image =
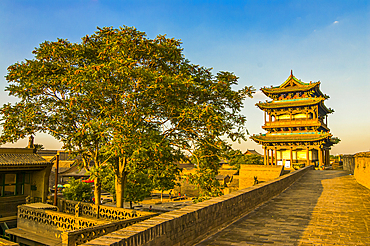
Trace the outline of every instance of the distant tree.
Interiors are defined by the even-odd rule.
[[[69,187],[65,188],[62,192],[64,197],[68,200],[81,201],[88,201],[91,199],[92,195],[92,189],[90,184],[82,182],[79,180],[75,180],[74,178],[70,178],[69,183],[68,181]]]
[[[41,144],[34,144],[34,146],[36,149],[37,150],[43,150],[44,148],[45,147]]]
[[[163,192],[169,190],[174,189],[177,184],[176,180],[180,172],[178,165],[174,162],[166,163],[165,161],[164,163],[160,163],[157,165],[151,170],[149,170],[149,176],[152,180],[154,189],[161,191],[161,201],[163,201]]]
[[[239,150],[229,150],[227,156],[228,160],[228,164],[238,170],[240,170],[240,166],[241,164],[258,165],[263,165],[263,156],[262,156],[255,154],[248,155],[244,154]]]
[[[330,159],[337,160],[339,160],[339,155],[330,155]]]
[[[147,172],[147,170],[139,169],[138,170],[129,172],[128,176],[127,177],[126,189],[124,195],[124,200],[130,203],[130,208],[132,208],[132,204],[144,200],[144,198],[148,197],[153,189],[153,184],[149,178],[149,176]]]
[[[108,192],[113,195],[113,199],[116,200],[115,181],[115,175],[114,171],[109,164],[105,166],[103,166],[100,171],[99,174],[101,178],[101,185],[102,189]]]
[[[221,140],[215,139],[209,137],[205,139],[198,145],[192,156],[192,163],[194,163],[196,167],[195,173],[191,173],[187,175],[190,183],[191,183],[199,188],[199,196],[193,202],[198,202],[222,195],[222,191],[223,187],[216,178],[217,177],[220,164],[220,157],[223,156],[225,151],[228,146],[225,142]]]
[[[0,142],[13,142],[39,131],[48,133],[64,143],[63,148],[82,158],[82,165],[89,169],[94,178],[96,203],[100,203],[101,169],[106,165],[111,165],[115,173],[117,206],[122,208],[122,202],[129,180],[138,180],[132,172],[141,168],[148,170],[157,165],[161,155],[171,157],[170,161],[182,159],[182,151],[193,152],[206,137],[214,142],[226,142],[221,137],[229,138],[234,141],[244,139],[244,129],[245,117],[240,114],[243,101],[247,96],[251,97],[254,90],[251,86],[234,91],[231,87],[237,84],[237,77],[232,73],[223,71],[214,76],[209,69],[191,64],[183,55],[180,41],[159,35],[154,39],[147,38],[145,33],[129,27],[116,28],[100,28],[92,35],[83,37],[81,43],[71,43],[67,40],[59,39],[55,42],[46,41],[34,50],[35,59],[15,64],[9,67],[6,78],[10,84],[6,89],[10,95],[20,98],[19,102],[14,105],[8,104],[1,107],[3,131]],[[95,165],[90,169],[90,162]]]

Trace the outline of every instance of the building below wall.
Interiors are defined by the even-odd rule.
[[[46,202],[46,198],[48,193],[48,187],[50,171],[53,164],[47,161],[40,156],[36,154],[36,150],[33,148],[0,148],[0,216],[3,222],[7,221],[6,217],[12,218],[17,215],[17,206],[29,202],[33,202],[37,201],[42,202]]]

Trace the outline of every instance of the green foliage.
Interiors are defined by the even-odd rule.
[[[56,42],[44,41],[33,51],[35,58],[9,66],[6,78],[9,84],[6,89],[10,95],[20,99],[18,103],[4,105],[0,110],[3,129],[0,139],[0,143],[13,142],[37,132],[47,132],[64,143],[63,148],[82,158],[82,164],[89,169],[89,163],[95,163],[91,171],[95,178],[96,193],[100,189],[101,167],[110,164],[115,173],[115,180],[124,186],[127,181],[126,197],[133,200],[139,200],[127,193],[138,194],[139,184],[146,185],[151,178],[154,186],[164,190],[173,186],[173,175],[167,180],[155,173],[174,170],[173,162],[181,158],[182,151],[193,152],[201,145],[205,147],[221,141],[221,136],[237,141],[245,138],[245,117],[240,114],[243,101],[246,97],[252,97],[254,89],[251,85],[235,91],[231,88],[237,84],[238,79],[232,72],[219,72],[214,76],[210,69],[191,64],[184,56],[180,41],[160,35],[153,39],[147,38],[145,33],[130,27],[123,26],[118,29],[105,27],[99,29],[92,35],[83,37],[81,43],[73,43],[60,38]],[[207,161],[199,173],[207,172],[207,164],[212,176],[216,174],[213,162]],[[221,145],[213,146],[207,151],[213,155]],[[136,170],[146,170],[136,174]],[[210,145],[202,144],[209,141]]]
[[[199,144],[197,149],[193,153],[192,157],[192,161],[196,166],[196,174],[188,174],[189,182],[195,185],[199,188],[199,196],[193,201],[196,202],[202,201],[215,197],[222,195],[222,191],[223,187],[216,178],[219,169],[220,157],[227,146],[224,141],[218,140],[211,138],[207,138]]]
[[[130,202],[139,202],[143,200],[147,197],[150,196],[150,192],[151,192],[153,188],[153,184],[149,178],[148,177],[147,171],[143,170],[135,170],[137,171],[129,172],[127,179],[127,186],[126,188],[124,197],[125,201]]]
[[[333,160],[339,160],[340,158],[340,156],[338,155],[330,155],[330,159]]]
[[[113,195],[114,200],[116,199],[115,184],[115,175],[114,171],[111,166],[107,165],[102,167],[99,173],[101,177],[101,181],[102,189],[108,192]]]
[[[79,180],[75,180],[74,178],[70,178],[68,184],[71,185],[63,190],[63,195],[67,200],[82,201],[90,201],[90,200],[92,196],[92,189],[90,184],[82,182]]]

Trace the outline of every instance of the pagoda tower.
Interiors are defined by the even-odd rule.
[[[329,151],[332,145],[337,143],[341,140],[332,136],[328,127],[328,114],[335,112],[324,105],[324,101],[330,97],[320,91],[320,81],[316,82],[305,83],[295,77],[291,70],[291,74],[286,81],[279,86],[261,88],[261,91],[273,101],[260,102],[255,105],[265,112],[264,119],[265,123],[262,127],[268,133],[255,135],[250,138],[259,144],[263,145],[264,153],[264,165],[285,165],[286,168],[300,168],[309,165],[321,166],[324,165],[329,165],[330,159]]]

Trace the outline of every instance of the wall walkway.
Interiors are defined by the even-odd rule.
[[[323,170],[325,171],[312,170],[305,175],[281,194],[256,209],[252,212],[221,231],[198,244],[198,246],[211,245],[215,246],[228,245],[345,245],[370,245],[370,190],[358,183],[353,175],[348,175],[348,171]]]
[[[247,188],[219,197],[183,208],[179,210],[162,214],[158,216],[106,235],[86,243],[85,245],[117,245],[134,246],[145,245],[149,246],[156,245],[193,245],[207,236],[207,233],[213,233],[222,227],[227,225],[236,219],[252,211],[258,206],[279,194],[314,167],[309,166],[278,178],[278,179]]]

